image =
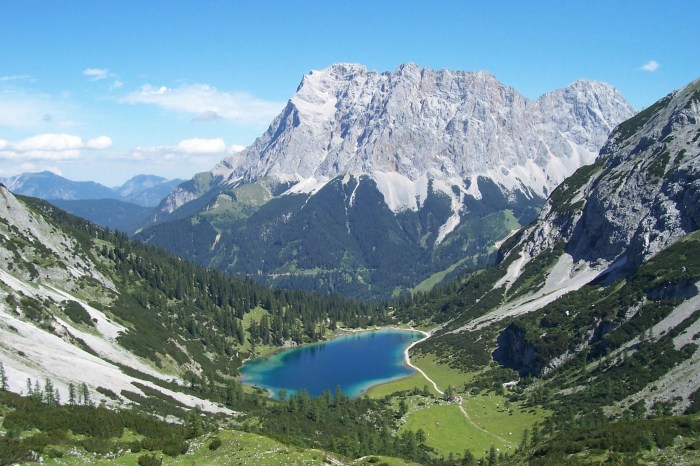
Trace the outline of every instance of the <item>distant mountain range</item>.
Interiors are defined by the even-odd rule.
[[[132,203],[122,201],[115,199],[98,199],[74,200],[52,199],[48,202],[68,212],[88,220],[98,225],[132,234],[144,224],[150,221],[154,211],[154,207],[146,207]]]
[[[72,181],[49,171],[34,173],[26,173],[10,178],[0,179],[1,183],[16,194],[31,196],[47,200],[64,210],[102,226],[126,232],[130,234],[151,221],[155,207],[183,180],[177,179],[171,180],[151,175],[137,175],[119,187],[109,188],[96,182],[86,181]]]
[[[408,63],[389,73],[369,72],[363,65],[337,64],[321,71],[314,71],[304,77],[296,93],[264,134],[242,153],[226,159],[211,170],[181,184],[160,204],[155,225],[140,232],[138,238],[167,248],[183,257],[233,273],[253,275],[270,284],[346,294],[355,297],[385,297],[422,289],[459,270],[477,267],[487,262],[495,244],[517,228],[532,221],[552,190],[578,167],[592,163],[613,127],[635,114],[629,103],[609,84],[583,80],[530,101],[488,73],[423,69]]]
[[[145,207],[155,207],[177,186],[183,181],[179,179],[170,180],[152,175],[139,175],[132,178],[119,187],[111,188],[92,181],[73,181],[47,171],[42,172],[25,173],[12,177],[0,179],[0,182],[14,193],[36,197],[47,200],[68,200],[73,201],[107,199],[114,199]]]

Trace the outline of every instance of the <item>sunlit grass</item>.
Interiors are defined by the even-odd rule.
[[[514,403],[508,404],[505,397],[483,392],[476,396],[464,396],[462,404],[472,420],[475,424],[493,434],[501,437],[506,440],[514,447],[518,445],[525,429],[530,429],[534,423],[543,421],[550,413],[541,409],[523,408],[520,403]]]
[[[45,458],[45,465],[73,465],[78,464],[115,465],[134,466],[140,456],[151,454],[163,459],[163,465],[189,466],[194,465],[238,465],[242,464],[269,465],[318,465],[327,463],[329,458],[335,458],[346,463],[347,459],[318,450],[300,448],[283,444],[269,438],[250,433],[228,430],[222,430],[216,433],[197,438],[191,441],[189,451],[185,454],[173,458],[158,452],[152,452],[142,451],[138,453],[129,453],[109,459],[83,452],[78,456],[66,454],[63,458]],[[209,450],[209,444],[216,435],[221,441],[221,446],[215,450]]]
[[[367,394],[372,398],[381,398],[387,395],[402,391],[409,391],[415,389],[423,390],[425,386],[428,386],[431,394],[438,395],[433,388],[421,374],[417,373],[410,376],[400,379],[374,386],[368,390]]]
[[[438,363],[434,355],[428,353],[428,355],[411,356],[411,362],[423,370],[432,380],[436,382],[439,388],[444,391],[447,386],[451,386],[455,388],[459,388],[463,387],[465,383],[471,382],[477,374],[472,372],[468,373],[457,370],[443,364]]]
[[[422,427],[426,434],[426,444],[446,457],[450,454],[462,455],[467,448],[477,457],[482,457],[492,444],[500,451],[513,451],[519,443],[525,429],[531,429],[532,425],[545,419],[550,413],[540,409],[529,408],[523,409],[519,403],[509,403],[506,397],[484,392],[474,396],[463,393],[464,384],[470,382],[479,377],[479,372],[462,372],[443,364],[439,364],[433,355],[412,357],[412,362],[422,369],[444,391],[447,386],[452,386],[462,397],[462,405],[469,416],[469,420],[460,410],[458,404],[442,404],[431,406],[421,406],[411,403],[407,421],[402,430],[407,429],[415,431]],[[385,387],[379,387],[370,396],[377,396],[381,393],[391,393],[390,389],[410,389],[414,387],[422,388],[426,379],[419,374],[401,381],[396,385],[389,384]]]
[[[454,455],[462,455],[467,448],[477,457],[482,457],[492,444],[500,448],[500,442],[492,436],[472,427],[466,420],[456,404],[440,404],[412,411],[407,417],[407,421],[400,431],[411,430],[415,432],[422,428],[426,436],[426,445],[435,449],[438,454],[448,457],[450,453]]]

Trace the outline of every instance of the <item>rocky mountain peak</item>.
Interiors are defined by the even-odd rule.
[[[580,166],[592,163],[614,126],[635,114],[633,110],[611,86],[583,80],[532,101],[486,72],[434,70],[408,63],[391,72],[368,71],[364,66],[341,63],[306,75],[294,96],[264,134],[243,152],[222,161],[211,171],[182,184],[161,206],[163,223],[140,233],[144,240],[173,247],[166,232],[168,222],[196,215],[197,231],[184,230],[181,234],[199,238],[177,243],[206,245],[206,251],[179,253],[215,257],[217,266],[229,264],[239,272],[269,274],[270,278],[286,280],[300,270],[324,270],[324,283],[331,283],[330,270],[337,270],[338,257],[345,257],[349,277],[368,269],[371,275],[349,284],[336,285],[351,293],[364,293],[367,282],[381,282],[371,293],[382,293],[408,281],[418,280],[463,258],[472,241],[471,228],[489,215],[502,220],[487,228],[483,242],[470,253],[481,254],[480,246],[500,239],[517,226],[502,217],[510,212],[518,225],[531,222],[549,193]],[[400,278],[396,275],[409,248],[415,257],[426,255],[424,268],[413,268]],[[250,248],[249,239],[266,252],[264,258],[242,258]],[[321,252],[310,238],[330,238],[335,240]],[[264,270],[248,267],[257,260],[264,261]],[[233,258],[228,251],[246,251]],[[377,245],[390,230],[390,239]],[[294,243],[281,252],[277,247]],[[383,230],[371,229],[381,223]]]
[[[525,241],[527,251],[533,255],[559,242],[568,244],[566,249],[575,262],[582,260],[590,264],[596,263],[604,268],[613,265],[627,269],[634,268],[686,234],[700,228],[700,154],[697,141],[700,134],[700,83],[695,81],[683,89],[670,94],[617,127],[601,150],[600,157],[596,164],[581,171],[563,183],[552,195],[542,211],[539,222]]]
[[[341,63],[306,75],[285,109],[272,123],[269,130],[235,160],[226,160],[212,172],[228,183],[251,181],[266,177],[301,186],[310,193],[337,175],[366,175],[376,180],[388,174],[405,185],[437,180],[448,196],[456,185],[461,192],[477,196],[476,177],[488,177],[507,191],[518,190],[535,193],[543,197],[577,167],[591,162],[614,126],[635,113],[615,89],[606,84],[581,79],[566,88],[546,94],[532,102],[512,88],[499,83],[492,74],[482,71],[476,72],[422,69],[411,63],[401,65],[395,72],[376,73],[358,65]]]

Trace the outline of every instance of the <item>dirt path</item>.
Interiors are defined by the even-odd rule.
[[[444,395],[444,392],[440,390],[436,382],[431,379],[422,369],[415,365],[410,361],[410,357],[409,352],[414,346],[424,341],[430,337],[431,333],[427,332],[423,332],[416,330],[424,334],[423,338],[413,343],[406,348],[404,352],[405,364],[414,369],[420,373],[426,380],[432,384],[434,388],[440,395]]]
[[[492,436],[498,439],[507,445],[512,446],[513,444],[512,442],[492,432],[486,430],[477,425],[471,418],[462,403],[460,401],[459,408],[462,413],[467,421],[476,429],[482,432]]]
[[[410,360],[409,352],[412,347],[420,343],[430,337],[431,333],[426,332],[422,332],[425,336],[420,340],[413,343],[407,347],[404,353],[405,357],[405,361],[407,365],[413,368],[421,374],[426,380],[432,384],[434,388],[440,395],[444,395],[444,393],[438,386],[435,381],[430,378],[422,369],[413,364]],[[477,425],[471,418],[461,401],[458,405],[459,409],[468,423],[479,431],[494,437],[501,441],[507,445],[513,445],[512,442],[504,438]]]

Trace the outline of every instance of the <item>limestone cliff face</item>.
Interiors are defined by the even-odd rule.
[[[428,180],[438,190],[453,198],[455,212],[463,206],[462,195],[481,196],[476,177],[487,177],[507,193],[517,191],[544,198],[567,176],[580,166],[591,163],[614,127],[634,114],[633,109],[611,85],[581,79],[566,88],[548,93],[533,101],[497,81],[493,75],[483,72],[421,69],[413,64],[404,64],[394,72],[376,73],[356,64],[337,64],[321,71],[313,71],[304,77],[296,93],[266,132],[241,154],[223,161],[210,172],[216,184],[232,184],[270,178],[293,185],[291,192],[315,192],[332,179],[347,175],[365,175],[375,180],[391,210],[418,209],[427,195]],[[171,210],[199,194],[194,192],[189,197],[181,192],[163,206]]]
[[[526,249],[532,256],[558,242],[566,242],[566,251],[578,260],[635,267],[684,235],[700,228],[700,84],[696,81],[685,88],[671,94],[618,127],[604,146],[595,165],[582,169],[574,176],[566,180],[552,195],[542,211],[538,222],[524,239]]]

